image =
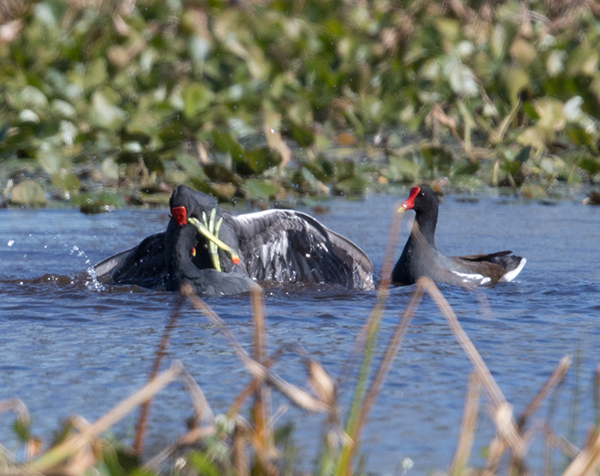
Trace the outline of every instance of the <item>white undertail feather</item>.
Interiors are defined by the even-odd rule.
[[[508,272],[501,277],[499,281],[504,282],[509,282],[513,280],[521,271],[525,265],[527,261],[526,258],[522,258],[519,264],[515,269]]]

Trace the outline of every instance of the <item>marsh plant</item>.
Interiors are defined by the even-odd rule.
[[[229,201],[234,199],[281,200],[300,195],[362,194],[367,186],[383,189],[390,184],[447,178],[454,187],[471,190],[484,186],[508,187],[528,197],[543,198],[559,184],[597,183],[600,179],[598,152],[600,106],[599,8],[593,1],[429,1],[277,0],[267,1],[45,0],[3,1],[0,10],[0,173],[4,199],[15,204],[43,204],[50,198],[97,211],[129,204],[163,204],[172,185],[185,183]]]

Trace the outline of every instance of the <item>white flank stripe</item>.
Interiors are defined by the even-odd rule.
[[[518,267],[511,271],[503,275],[500,280],[502,282],[509,282],[513,280],[521,271],[525,265],[527,261],[526,258],[522,258],[522,259]]]
[[[455,271],[451,271],[456,275],[464,279],[461,280],[465,283],[474,282],[480,285],[486,284],[490,282],[491,278],[482,276],[484,275],[475,273],[473,274],[466,273],[462,273]]]

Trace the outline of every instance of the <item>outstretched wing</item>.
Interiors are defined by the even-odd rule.
[[[153,288],[162,285],[167,273],[166,261],[164,253],[165,232],[152,235],[144,239],[138,246],[117,254],[102,261],[94,267],[98,281],[114,284],[133,284],[149,288]]]
[[[373,266],[366,254],[356,245],[344,237],[328,229],[314,218],[301,212],[286,210],[269,210],[261,212],[243,215],[233,218],[241,251],[249,276],[258,281],[271,281],[281,283],[297,283],[304,282],[337,284],[354,289],[373,289]]]

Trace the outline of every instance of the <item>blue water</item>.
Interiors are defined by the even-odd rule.
[[[160,336],[177,297],[173,294],[128,287],[100,289],[85,272],[89,266],[114,253],[137,244],[144,236],[166,229],[168,210],[122,210],[107,214],[87,216],[76,210],[6,210],[0,210],[0,400],[19,396],[33,415],[33,432],[47,441],[68,415],[79,414],[92,422],[146,382]],[[463,202],[452,196],[442,202],[436,242],[440,250],[449,254],[470,254],[510,249],[529,260],[516,281],[474,292],[448,287],[441,288],[517,415],[537,392],[565,353],[577,360],[560,390],[551,424],[560,435],[568,436],[574,394],[579,400],[574,444],[580,445],[593,417],[592,376],[600,357],[600,208],[567,201],[552,205],[487,196],[476,202]],[[421,474],[448,467],[455,449],[471,365],[431,299],[425,298],[404,340],[366,427],[361,451],[367,456],[366,469],[380,474],[401,474],[400,461],[409,457],[415,464],[408,474]],[[348,292],[342,289],[323,286],[314,288],[269,289],[265,298],[271,352],[286,343],[299,343],[335,377],[348,359],[354,340],[375,302],[375,292]],[[199,383],[215,413],[224,412],[249,379],[220,332],[186,305],[172,339],[165,365],[179,358]],[[327,226],[349,237],[365,250],[380,271],[396,196],[372,195],[360,202],[337,200],[326,203],[331,212],[316,217]],[[151,414],[147,453],[152,453],[185,432],[184,420],[192,414],[191,400],[180,384],[172,384],[156,398]],[[318,452],[322,418],[290,407],[278,423],[295,422],[294,436],[304,468],[311,470],[311,458]],[[248,296],[207,299],[244,346],[250,351],[252,334]],[[392,289],[381,328],[378,350],[381,354],[411,293],[412,287]],[[483,464],[482,450],[492,441],[493,429],[485,403],[481,408],[472,463]],[[297,358],[287,355],[274,369],[291,382],[306,387],[305,372]],[[11,414],[0,414],[0,442],[10,447],[14,442]],[[121,437],[132,438],[135,413],[113,430]],[[354,377],[341,382],[340,399],[345,407],[353,389]],[[411,212],[407,212],[395,257],[406,241]],[[533,444],[531,464],[540,466],[541,443]],[[273,411],[288,402],[274,393]],[[535,418],[548,418],[547,401]],[[556,452],[554,464],[563,464]]]

